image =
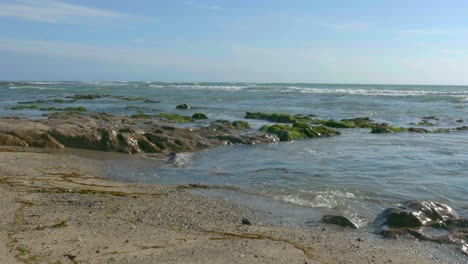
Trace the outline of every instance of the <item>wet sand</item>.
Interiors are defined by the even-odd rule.
[[[364,230],[353,230],[327,225],[320,225],[309,227],[292,227],[267,223],[260,212],[219,197],[211,197],[194,194],[191,190],[194,186],[175,186],[141,185],[112,181],[102,178],[107,165],[103,159],[75,154],[70,149],[63,153],[48,153],[42,150],[0,147],[0,263],[313,263],[466,263],[466,257],[449,246],[412,239],[385,239]],[[242,218],[248,218],[253,225],[241,225]]]

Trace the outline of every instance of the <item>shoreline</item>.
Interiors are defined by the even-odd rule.
[[[450,246],[411,239],[384,239],[380,236],[361,230],[352,230],[323,224],[307,227],[292,227],[266,223],[261,213],[223,198],[196,194],[190,191],[191,186],[167,186],[118,182],[102,178],[104,165],[103,161],[88,158],[82,153],[78,155],[67,149],[66,153],[46,153],[52,151],[1,147],[0,152],[1,199],[2,213],[0,240],[5,247],[0,247],[0,262],[5,263],[88,263],[228,263],[386,263],[462,263],[467,258]],[[242,218],[248,219],[253,225],[242,225]]]

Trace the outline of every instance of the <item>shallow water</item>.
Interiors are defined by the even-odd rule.
[[[298,208],[312,209],[321,212],[337,212],[351,217],[362,224],[369,222],[384,208],[409,199],[429,199],[449,204],[468,218],[468,132],[459,132],[440,134],[370,134],[368,129],[341,129],[342,135],[335,137],[250,146],[223,146],[198,152],[177,155],[177,166],[162,166],[149,162],[144,164],[131,161],[120,169],[115,169],[112,176],[120,180],[169,184],[202,183],[220,186],[226,189],[233,190]],[[44,111],[32,110],[9,110],[20,101],[60,99],[76,94],[92,94],[140,97],[144,98],[131,101],[108,97],[66,104],[47,102],[36,104],[40,106],[84,106],[91,111],[130,115],[140,111],[148,113],[169,112],[191,115],[195,112],[205,112],[211,119],[198,125],[218,119],[241,120],[247,111],[281,112],[295,114],[314,114],[323,119],[336,119],[369,116],[377,121],[403,126],[419,122],[423,116],[437,116],[437,127],[454,127],[464,125],[468,122],[467,105],[468,87],[456,86],[339,85],[326,84],[257,84],[235,83],[117,83],[109,82],[75,83],[36,82],[13,83],[0,83],[0,107],[5,108],[1,116],[17,115],[42,119]],[[183,102],[195,107],[189,110],[176,110],[174,106]],[[267,122],[257,120],[248,120],[256,129]],[[456,122],[457,119],[464,119],[463,123]],[[144,102],[145,98],[156,102]]]

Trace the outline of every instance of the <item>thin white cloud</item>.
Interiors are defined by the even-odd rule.
[[[349,22],[345,22],[347,23],[322,23],[323,26],[337,30],[350,31],[357,31],[366,30],[368,29],[368,25],[363,23]]]
[[[51,57],[92,62],[97,62],[126,65],[145,66],[170,67],[182,69],[192,69],[195,65],[201,68],[206,67],[211,70],[225,67],[216,60],[192,56],[182,56],[175,53],[164,50],[148,47],[143,48],[139,46],[132,45],[128,46],[105,46],[89,45],[65,42],[33,40],[6,38],[0,38],[0,51],[25,55],[44,55]],[[203,67],[200,62],[204,62]]]
[[[73,4],[68,3],[56,0],[19,0],[6,3],[0,3],[0,17],[11,17],[25,20],[52,23],[79,23],[77,24],[87,23],[91,20],[123,20],[140,19],[147,20],[147,17],[135,16],[117,12],[110,11]]]
[[[412,35],[418,35],[437,36],[464,36],[468,35],[468,30],[456,29],[408,29],[404,30],[401,30],[400,33]]]
[[[215,11],[220,11],[225,9],[222,6],[216,5],[205,4],[203,3],[192,1],[186,1],[185,4],[201,9],[203,9]]]

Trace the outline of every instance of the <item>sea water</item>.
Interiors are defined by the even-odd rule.
[[[245,194],[252,200],[270,201],[278,204],[279,208],[295,208],[299,211],[307,209],[343,214],[362,224],[370,222],[382,209],[412,199],[427,199],[445,203],[453,207],[464,216],[468,217],[468,131],[433,134],[405,133],[371,134],[368,129],[340,129],[340,136],[299,140],[270,144],[222,146],[191,153],[178,154],[175,164],[163,166],[133,166],[126,170],[114,170],[110,176],[116,179],[144,183],[176,184],[199,183],[217,186],[227,191],[218,195],[228,195],[227,192]],[[205,112],[210,120],[182,126],[202,126],[219,119],[243,120],[246,112],[276,112],[293,114],[314,115],[321,119],[336,119],[360,117],[369,117],[378,122],[385,122],[398,126],[408,127],[420,122],[422,117],[433,116],[437,118],[434,128],[452,128],[468,124],[468,86],[361,85],[331,84],[265,83],[192,83],[126,82],[1,82],[0,87],[0,116],[17,116],[33,118],[44,118],[44,112],[32,109],[12,110],[20,102],[40,100],[47,100],[37,106],[83,106],[92,112],[105,112],[120,115],[130,115],[139,112],[154,114],[165,112],[190,115],[196,112]],[[91,100],[81,100],[71,103],[53,103],[50,99],[65,99],[76,94],[111,95]],[[252,126],[252,131],[269,122],[259,120],[247,120]],[[175,106],[183,103],[191,105],[190,110],[177,110]],[[139,97],[134,100],[123,100],[111,96]]]

